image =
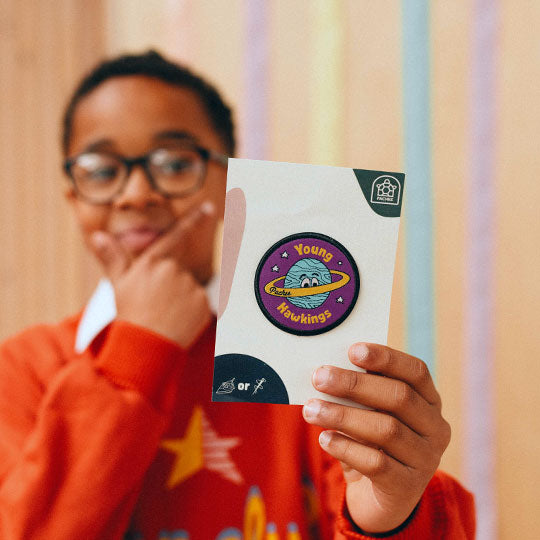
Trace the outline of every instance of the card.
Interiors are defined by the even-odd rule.
[[[342,400],[317,392],[311,384],[311,373],[324,363],[355,370],[346,353],[350,345],[358,341],[386,343],[395,257],[405,176],[400,173],[266,161],[229,159],[220,288],[212,397],[213,401],[301,404],[313,397],[346,403]]]

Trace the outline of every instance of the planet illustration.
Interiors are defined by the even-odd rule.
[[[315,309],[323,304],[331,292],[345,286],[351,279],[349,275],[343,272],[335,270],[330,270],[319,260],[312,258],[302,258],[292,265],[286,275],[274,279],[264,285],[264,291],[270,295],[285,298],[292,304],[298,307],[306,309]],[[338,281],[332,281],[332,274],[341,277]],[[279,271],[275,264],[271,271]],[[282,282],[281,286],[277,284]]]
[[[332,280],[331,274],[328,268],[319,260],[312,258],[305,258],[299,260],[290,268],[285,277],[284,282],[284,287],[292,289],[317,287],[317,286],[330,284]],[[329,297],[330,291],[307,296],[289,297],[287,299],[290,303],[298,307],[309,309],[313,309],[319,307]]]

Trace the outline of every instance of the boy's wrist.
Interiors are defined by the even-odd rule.
[[[387,531],[374,533],[366,531],[359,527],[352,518],[348,509],[345,490],[344,489],[340,514],[338,518],[338,528],[345,537],[356,540],[365,540],[379,538],[394,538],[395,540],[407,538],[413,538],[406,535],[409,527],[415,519],[422,502],[422,498],[417,504],[407,518],[399,525]]]
[[[349,516],[349,519],[353,527],[353,530],[362,537],[369,538],[392,538],[400,533],[405,530],[414,518],[415,515],[420,504],[420,501],[406,519],[402,523],[388,531],[384,532],[372,533],[365,531],[358,526]]]

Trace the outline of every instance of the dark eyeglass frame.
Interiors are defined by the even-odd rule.
[[[92,204],[100,205],[109,204],[122,193],[129,180],[133,167],[141,165],[152,188],[166,198],[181,198],[192,194],[199,190],[204,184],[207,170],[208,162],[213,161],[226,168],[228,163],[228,156],[207,148],[192,144],[180,145],[177,148],[195,151],[201,158],[203,162],[203,168],[196,184],[188,190],[179,194],[173,194],[161,189],[156,182],[150,170],[149,163],[151,157],[155,152],[168,148],[167,146],[156,148],[145,154],[140,156],[128,157],[112,152],[101,151],[85,151],[66,159],[63,164],[64,171],[71,182],[78,197]],[[126,169],[126,173],[123,180],[119,185],[118,189],[111,197],[104,201],[97,201],[80,192],[77,185],[77,182],[72,172],[72,168],[76,162],[81,156],[94,153],[100,153],[115,158],[124,165]]]

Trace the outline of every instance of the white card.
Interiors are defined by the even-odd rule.
[[[312,372],[321,365],[328,364],[354,369],[347,356],[349,346],[358,341],[386,343],[395,257],[405,174],[389,172],[277,162],[229,159],[223,249],[212,401],[282,403],[301,404],[313,397],[346,402],[315,391],[311,383]]]

